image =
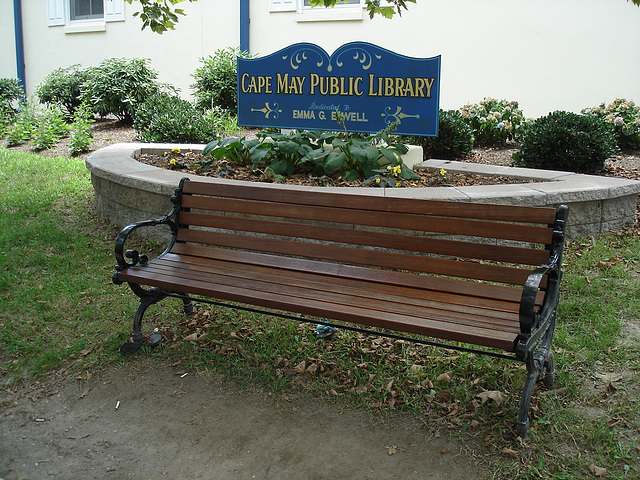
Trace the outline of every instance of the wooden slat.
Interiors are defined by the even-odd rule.
[[[169,255],[154,262],[152,266],[157,271],[165,270],[174,274],[188,278],[195,274],[218,282],[217,274],[242,279],[250,279],[289,288],[303,287],[341,295],[345,294],[351,297],[373,298],[385,301],[390,306],[399,302],[419,308],[432,308],[500,319],[512,319],[518,314],[519,304],[490,299],[480,302],[476,298],[437,292],[428,292],[414,288],[337,278],[303,272],[289,272],[285,275],[282,269],[230,262],[205,260],[191,257]],[[185,273],[173,273],[182,271]]]
[[[394,313],[382,312],[365,307],[359,307],[312,299],[295,297],[283,292],[277,293],[261,292],[240,287],[219,285],[190,279],[181,279],[175,281],[165,275],[143,274],[142,269],[131,268],[117,274],[124,281],[128,281],[155,286],[169,290],[211,297],[228,301],[232,301],[304,314],[351,322],[372,327],[376,327],[440,338],[446,340],[464,342],[511,351],[516,337],[515,333],[469,325],[459,325],[436,316],[430,319],[411,317]]]
[[[555,209],[547,207],[539,207],[487,204],[387,197],[383,197],[377,194],[367,195],[344,193],[313,192],[273,188],[268,185],[260,186],[246,186],[190,181],[184,183],[184,193],[235,198],[241,198],[272,202],[287,203],[301,205],[334,206],[357,209],[373,209],[377,211],[414,213],[465,218],[476,218],[542,224],[552,224],[555,218]]]
[[[223,286],[244,288],[258,292],[278,294],[284,292],[289,296],[362,308],[367,308],[373,311],[393,313],[416,318],[433,319],[469,326],[479,326],[485,328],[511,332],[515,334],[519,333],[518,313],[498,312],[468,307],[456,306],[452,309],[450,305],[435,302],[412,301],[390,295],[383,295],[367,290],[349,292],[345,290],[339,291],[334,288],[322,288],[324,284],[308,279],[305,283],[295,284],[286,281],[282,283],[270,281],[270,276],[254,277],[242,277],[235,274],[227,275],[225,270],[221,270],[213,283],[211,275],[193,265],[186,268],[174,268],[169,265],[156,265],[142,269],[144,275],[172,276],[179,283],[191,281],[199,281]],[[235,272],[230,268],[228,272]]]
[[[375,232],[296,223],[296,224],[268,220],[186,212],[182,212],[180,221],[182,225],[216,228],[310,239],[400,250],[494,261],[533,265],[541,265],[548,260],[549,252],[544,250],[519,247],[473,243],[420,236],[405,235],[394,233]],[[215,237],[215,233],[210,234]]]
[[[403,297],[408,302],[422,305],[422,302],[434,302],[440,304],[461,306],[460,312],[469,308],[476,309],[477,313],[487,310],[492,314],[504,318],[511,318],[512,314],[519,311],[519,302],[509,302],[491,298],[478,298],[451,294],[447,292],[426,291],[412,287],[343,278],[307,272],[299,272],[273,267],[223,260],[213,260],[169,254],[160,259],[154,260],[154,268],[184,268],[190,271],[196,271],[207,274],[212,277],[223,271],[225,275],[243,278],[259,278],[266,282],[287,286],[312,285],[321,290],[350,294],[356,296],[374,295],[391,302]],[[499,313],[504,312],[506,316]]]
[[[346,263],[366,265],[459,277],[519,285],[523,285],[531,270],[496,265],[466,262],[441,258],[425,257],[389,252],[377,252],[370,250],[331,245],[321,245],[287,240],[217,232],[213,236],[211,232],[200,230],[180,229],[177,238],[179,242],[188,242],[208,244],[263,252],[267,252]]]
[[[482,299],[499,300],[506,302],[514,302],[519,304],[522,290],[514,287],[474,282],[458,279],[428,276],[390,270],[374,269],[356,266],[290,257],[285,257],[254,252],[237,251],[220,248],[195,245],[176,244],[171,251],[176,254],[198,257],[205,259],[216,259],[240,263],[244,262],[269,267],[279,268],[286,271],[309,272],[336,277],[379,283],[383,285],[398,285],[416,288],[429,291],[444,292]]]
[[[316,206],[318,205],[279,204],[232,199],[224,199],[212,197],[203,197],[183,196],[182,205],[186,208],[230,212],[249,215],[258,215],[283,217],[324,222],[337,222],[356,225],[393,228],[453,235],[463,235],[537,243],[550,243],[553,231],[547,226],[524,225],[517,223],[500,223],[472,218],[462,221],[458,218],[452,218],[419,212],[399,212],[381,215],[381,211],[366,209],[359,210],[353,208]],[[351,197],[342,198],[343,202],[351,201]]]

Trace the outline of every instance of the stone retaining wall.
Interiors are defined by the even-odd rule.
[[[378,196],[463,201],[485,203],[545,206],[570,205],[567,238],[599,233],[618,228],[635,220],[640,182],[624,179],[550,171],[435,160],[419,163],[413,168],[443,168],[452,173],[467,173],[516,177],[526,182],[533,179],[538,183],[449,187],[419,188],[386,188],[312,187],[281,184],[263,184],[267,188],[277,188],[306,190],[328,188],[346,195],[355,193]],[[170,211],[172,205],[169,199],[181,178],[195,176],[159,168],[137,162],[133,157],[140,153],[163,153],[177,146],[183,150],[202,150],[202,145],[148,144],[128,143],[109,146],[91,154],[86,161],[95,191],[95,200],[100,215],[120,227],[139,221],[158,218]],[[168,233],[160,234],[152,229],[139,232],[146,238],[161,241],[165,240]],[[213,183],[247,183],[240,181],[219,179],[211,177],[196,177]]]

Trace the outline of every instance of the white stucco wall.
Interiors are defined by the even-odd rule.
[[[367,41],[408,56],[423,57],[442,55],[441,108],[452,109],[488,96],[518,101],[526,116],[537,117],[557,109],[575,111],[620,97],[640,101],[640,8],[624,0],[417,0],[402,17],[369,19],[365,14],[362,21],[328,22],[296,22],[296,12],[268,13],[268,0],[251,0],[251,53],[266,55],[292,43],[313,42],[332,52],[340,45],[352,41]],[[160,80],[178,86],[188,98],[193,80],[190,76],[200,64],[199,58],[213,53],[216,49],[239,45],[239,0],[205,0],[181,4],[188,16],[181,18],[176,30],[160,35],[140,30],[141,21],[130,16],[137,8],[126,3],[127,21],[107,23],[105,32],[67,34],[63,26],[47,27],[45,0],[23,0],[24,33],[27,85],[29,93],[53,69],[78,63],[84,66],[94,65],[107,57],[147,57],[152,59],[151,66],[160,72]],[[16,77],[12,2],[0,1],[0,76]]]
[[[17,73],[15,53],[14,20],[13,2],[6,1],[0,1],[0,78],[17,78]]]
[[[402,17],[368,19],[358,22],[295,22],[295,12],[265,13],[265,2],[253,1],[251,17],[265,20],[252,23],[252,53],[268,54],[291,43],[307,41],[317,43],[330,53],[342,44],[351,41],[367,41],[408,56],[429,57],[442,54],[441,108],[454,109],[471,102],[477,102],[488,96],[518,101],[526,116],[537,117],[559,109],[579,112],[583,108],[625,97],[640,103],[640,8],[621,0],[417,0]]]
[[[158,35],[148,29],[141,31],[141,20],[129,16],[139,8],[125,3],[127,17],[126,21],[106,23],[106,32],[65,33],[65,26],[47,26],[45,0],[23,1],[25,55],[27,67],[26,72],[28,92],[32,93],[36,85],[53,69],[78,64],[85,66],[95,65],[105,58],[116,57],[140,57],[152,59],[150,66],[159,72],[159,80],[173,85],[181,89],[183,95],[189,97],[189,85],[195,80],[190,76],[201,64],[200,59],[227,45],[239,45],[239,10],[235,2],[213,2],[207,0],[181,5],[188,15],[181,17],[177,29]]]

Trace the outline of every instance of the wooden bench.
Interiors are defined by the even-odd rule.
[[[150,341],[142,334],[142,318],[147,307],[169,296],[183,299],[186,314],[192,310],[191,295],[199,296],[199,301],[216,304],[236,303],[277,310],[276,315],[301,320],[285,312],[340,321],[347,329],[378,328],[393,336],[417,334],[413,341],[524,361],[528,371],[517,422],[517,432],[524,440],[527,434],[529,405],[535,382],[544,371],[547,385],[553,385],[554,364],[551,344],[559,295],[560,269],[567,207],[549,208],[406,199],[380,195],[381,190],[370,190],[371,195],[278,188],[271,185],[244,186],[183,180],[172,198],[174,209],[161,219],[134,224],[123,229],[116,242],[117,270],[112,280],[118,284],[127,282],[141,301],[134,318],[132,342],[123,345],[122,352],[133,351]],[[124,248],[128,236],[137,228],[168,224],[173,234],[166,251],[152,260]],[[308,320],[318,324],[324,322],[313,317]]]

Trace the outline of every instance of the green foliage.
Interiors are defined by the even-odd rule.
[[[520,150],[513,155],[514,164],[518,166],[585,173],[596,173],[601,171],[604,167],[606,159],[616,153],[617,149],[612,127],[599,117],[582,115],[561,111],[556,111],[544,117],[538,118],[530,124]]]
[[[207,120],[204,115],[189,102],[171,94],[161,92],[150,96],[138,107],[134,126],[140,140],[147,142],[201,143],[207,143],[211,138],[216,136],[215,125]]]
[[[461,113],[471,125],[475,139],[478,144],[504,143],[510,140],[520,140],[525,131],[526,125],[526,121],[516,101],[499,100],[491,98],[486,98],[478,104],[467,104],[461,108]]]
[[[229,110],[235,113],[237,108],[237,57],[244,54],[237,48],[227,48],[218,50],[212,55],[200,59],[203,65],[192,74],[196,81],[191,87],[194,91],[196,106],[203,110],[218,107]]]
[[[437,137],[409,137],[408,143],[416,144],[423,148],[423,154],[424,158],[433,158],[451,160],[456,160],[462,158],[471,154],[474,144],[473,129],[458,110],[440,110],[439,119],[439,129]]]
[[[184,10],[179,8],[172,8],[176,5],[185,1],[193,2],[198,0],[124,0],[131,4],[135,1],[140,4],[141,10],[132,15],[137,16],[142,20],[142,30],[149,28],[156,33],[161,34],[169,30],[174,30],[179,18],[178,15],[185,15]],[[377,14],[390,19],[397,13],[401,15],[403,10],[407,10],[407,3],[415,3],[417,0],[386,0],[383,5],[380,0],[365,0],[365,5],[371,19]],[[311,0],[311,5],[331,7],[335,6],[340,0]],[[634,2],[640,2],[640,0],[633,0]]]
[[[89,105],[95,113],[103,117],[111,115],[128,123],[133,123],[136,107],[143,102],[150,96],[161,91],[162,85],[157,82],[157,72],[148,66],[149,59],[135,58],[131,59],[121,58],[111,58],[102,61],[97,67],[91,67],[87,69],[88,77],[82,87],[81,100]]]
[[[237,116],[228,110],[223,109],[219,107],[215,107],[205,111],[204,116],[205,122],[211,126],[215,132],[222,136],[230,135],[243,129],[237,125]]]
[[[186,1],[191,2],[195,0],[135,0],[141,4],[142,10],[134,13],[133,16],[139,16],[143,23],[142,29],[149,28],[156,33],[161,34],[169,30],[174,30],[175,26],[178,21],[178,15],[184,15],[184,10],[177,8],[173,9],[172,6]],[[134,0],[125,0],[131,5]]]
[[[70,128],[70,132],[69,151],[71,155],[75,155],[89,151],[93,138],[93,134],[91,128],[91,124],[94,122],[92,113],[86,104],[82,103],[74,112],[74,121]]]
[[[56,145],[59,140],[67,136],[69,132],[69,127],[65,120],[65,116],[61,108],[57,105],[47,105],[39,111],[36,120],[37,124],[31,144],[36,151],[47,149]]]
[[[381,132],[375,136],[347,135],[331,132],[297,131],[289,135],[277,133],[261,133],[254,139],[225,138],[211,142],[205,147],[203,154],[219,160],[224,158],[231,162],[250,166],[255,170],[262,166],[271,178],[278,179],[284,176],[302,173],[318,176],[335,175],[349,181],[364,180],[375,181],[382,174],[386,176],[389,172],[385,169],[389,165],[396,170],[398,181],[420,178],[404,164],[401,158],[408,150],[405,145],[394,142],[387,132]],[[380,186],[397,186],[395,180],[392,185],[384,183]]]
[[[22,105],[22,107],[16,117],[14,124],[7,129],[7,146],[15,146],[23,144],[31,140],[31,144],[35,150],[41,150],[49,148],[53,146],[61,139],[67,136],[69,132],[69,128],[62,110],[58,105],[41,105],[36,103],[34,99],[30,99]]]
[[[7,78],[0,78],[0,124],[9,123],[10,119],[12,119],[16,112],[17,108],[17,104],[24,96],[24,91],[17,79]]]
[[[582,110],[582,114],[596,116],[604,119],[607,123],[611,124],[615,133],[619,148],[640,148],[640,107],[636,105],[633,101],[624,99],[617,99],[606,106],[604,102],[597,106]]]
[[[67,67],[57,69],[48,74],[36,88],[36,94],[40,102],[48,104],[58,104],[62,106],[66,114],[69,118],[73,117],[75,111],[82,103],[80,99],[82,86],[88,78],[89,74],[88,70],[83,69],[78,64]]]
[[[30,140],[35,133],[38,123],[38,109],[36,104],[33,99],[29,99],[21,105],[22,106],[15,118],[14,124],[7,129],[7,138],[6,140],[7,146],[15,146],[20,145]]]

